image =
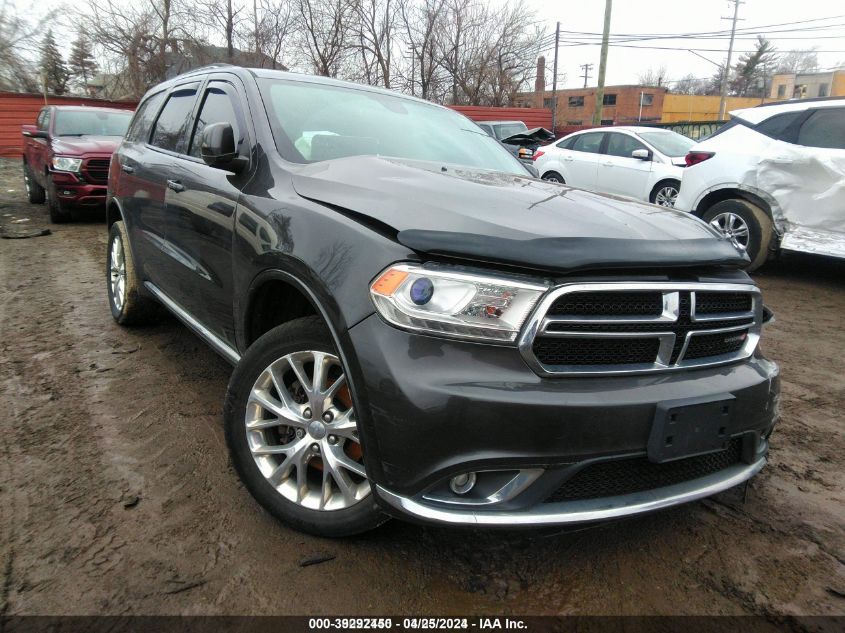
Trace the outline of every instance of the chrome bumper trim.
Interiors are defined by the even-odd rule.
[[[746,481],[758,473],[767,464],[764,456],[751,464],[740,464],[692,481],[634,494],[596,499],[544,504],[539,504],[530,510],[509,512],[459,510],[452,508],[433,507],[391,492],[380,486],[376,486],[378,498],[401,513],[427,522],[452,525],[477,526],[539,526],[598,521],[635,515],[694,501],[728,489]]]

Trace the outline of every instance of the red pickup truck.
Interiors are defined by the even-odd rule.
[[[47,202],[51,220],[56,223],[68,221],[74,208],[104,207],[105,203],[110,158],[125,134],[133,113],[127,110],[78,106],[47,106],[41,109],[35,125],[22,125],[22,133],[24,137],[23,170],[29,201],[33,203]]]

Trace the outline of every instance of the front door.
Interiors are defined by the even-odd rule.
[[[200,140],[203,128],[212,123],[227,122],[232,125],[240,157],[249,158],[251,144],[246,105],[236,84],[239,80],[229,75],[218,75],[211,78],[202,90],[200,105],[193,120],[186,151],[173,166],[166,195],[167,203],[167,240],[182,254],[182,263],[174,268],[173,280],[175,288],[172,298],[216,335],[235,348],[233,303],[232,248],[235,214],[238,198],[251,173],[249,165],[237,173],[205,164],[200,157]]]
[[[649,179],[653,164],[651,159],[646,160],[632,157],[632,153],[637,150],[644,150],[649,151],[645,145],[630,135],[618,132],[609,132],[604,152],[599,158],[596,187],[598,191],[628,196],[645,201],[649,194],[648,187]]]

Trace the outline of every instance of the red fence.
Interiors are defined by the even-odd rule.
[[[551,130],[552,126],[551,110],[543,108],[494,107],[472,106],[447,106],[475,121],[508,120],[523,121],[529,129],[538,127],[542,127]]]
[[[23,144],[23,138],[21,132],[21,124],[34,124],[39,111],[45,104],[44,95],[0,92],[0,156],[11,157],[21,156]],[[117,102],[97,99],[74,97],[60,97],[48,96],[47,101],[48,105],[80,105],[121,108],[134,110],[138,103],[132,102]]]

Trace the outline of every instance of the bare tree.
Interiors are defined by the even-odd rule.
[[[672,92],[681,94],[696,95],[702,95],[707,94],[708,84],[708,80],[706,79],[696,78],[691,72],[675,82]]]
[[[197,0],[197,5],[203,17],[202,22],[210,29],[213,35],[221,34],[227,51],[227,61],[232,64],[235,60],[235,40],[240,24],[243,19],[242,11],[244,7],[235,5],[234,0]],[[171,0],[163,0],[169,2]]]
[[[667,70],[665,65],[662,65],[656,69],[650,67],[648,70],[638,76],[638,83],[643,86],[660,87],[665,87],[668,81],[668,77]]]
[[[350,0],[295,0],[306,57],[314,72],[319,75],[334,77],[338,75],[343,58],[348,49],[350,33],[350,18],[354,13],[354,7]]]
[[[361,61],[361,79],[371,85],[380,85],[390,89],[393,72],[393,54],[395,45],[398,8],[398,0],[357,0],[354,6],[355,30],[355,46]]]
[[[819,64],[816,49],[813,48],[805,50],[795,50],[789,51],[781,55],[777,62],[776,72],[784,74],[797,74],[810,73],[818,70]]]
[[[442,23],[441,17],[445,11],[445,0],[405,0],[400,6],[400,16],[404,43],[409,52],[410,70],[405,72],[406,86],[413,95],[419,94],[423,99],[431,99],[441,78],[438,74],[441,64],[439,52],[438,30]]]
[[[253,47],[256,56],[255,65],[262,67],[269,61],[270,67],[275,68],[286,67],[283,58],[283,52],[286,45],[290,44],[291,35],[297,23],[297,18],[292,0],[253,0],[253,19],[252,30],[254,38]]]
[[[37,79],[38,73],[32,60],[36,58],[38,53],[38,34],[42,33],[55,16],[46,17],[39,20],[31,21],[17,13],[13,3],[8,0],[0,0],[0,89],[16,91],[37,92],[39,88]]]

